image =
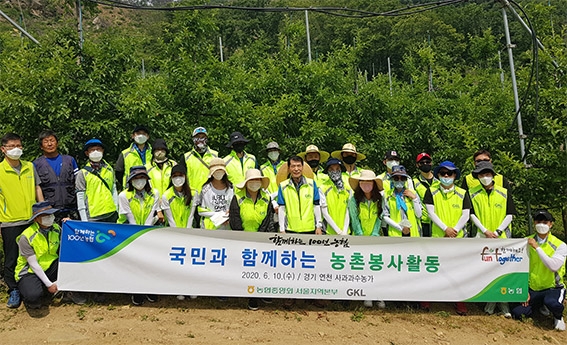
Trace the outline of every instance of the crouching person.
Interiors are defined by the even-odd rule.
[[[59,226],[54,222],[55,218],[54,214],[60,210],[52,208],[48,202],[40,202],[33,205],[32,209],[33,213],[30,219],[33,223],[18,236],[17,241],[19,248],[19,255],[17,262],[15,273],[15,278],[17,282],[19,291],[26,307],[32,309],[37,309],[41,307],[41,300],[46,290],[53,295],[58,291],[57,282],[58,258],[61,230]]]

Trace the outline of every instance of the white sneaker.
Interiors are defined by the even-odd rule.
[[[364,302],[364,306],[368,308],[372,308],[373,306],[373,302],[370,300],[365,300]]]
[[[190,295],[190,299],[197,299],[198,296],[196,295]]]
[[[554,328],[559,331],[565,331],[566,327],[565,323],[563,319],[563,318],[559,319],[555,319],[555,324]]]
[[[178,295],[176,296],[179,301],[180,299],[180,301],[185,299],[185,296],[183,295]]]
[[[487,314],[491,315],[494,314],[495,306],[496,308],[496,303],[494,302],[488,302],[485,307],[484,310]]]
[[[551,314],[548,308],[546,307],[548,306],[543,305],[539,310],[540,314],[542,314],[544,316],[549,316]]]
[[[498,302],[499,307],[505,318],[511,318],[512,316],[509,308],[508,303],[504,302],[500,302],[499,304]]]
[[[379,309],[385,309],[386,307],[386,305],[384,301],[381,300],[376,302],[378,303],[376,304]]]

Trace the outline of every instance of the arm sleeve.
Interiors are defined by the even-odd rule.
[[[115,178],[115,182],[112,187],[112,194],[113,200],[115,204],[117,209],[119,209],[119,204],[117,188],[117,181]]]
[[[280,204],[278,211],[279,230],[281,233],[285,233],[286,225],[286,218],[285,205],[282,205]]]
[[[172,214],[169,202],[165,195],[163,196],[162,197],[162,210],[164,213],[167,220],[169,226],[172,227],[177,227],[177,225]]]
[[[232,230],[244,231],[243,227],[240,212],[240,208],[238,203],[237,196],[233,196],[232,200],[229,207],[229,223]]]
[[[414,210],[416,217],[416,218],[421,219],[423,213],[422,211],[422,207],[423,207],[419,196],[417,192],[415,192],[416,196],[417,196],[416,198],[412,200],[414,206]]]
[[[88,221],[88,218],[86,210],[85,194],[84,190],[76,193],[77,201],[77,206],[80,217],[82,221]]]
[[[342,230],[341,235],[348,235],[348,232],[350,223],[349,210],[347,206],[346,211],[346,213],[344,222]]]
[[[358,215],[358,211],[356,201],[354,197],[350,197],[352,198],[349,198],[347,207],[349,211],[350,222],[353,233],[355,236],[359,236],[363,235],[361,223]]]
[[[511,215],[507,215],[502,222],[498,227],[498,229],[504,231],[511,223],[513,219],[513,216]]]
[[[459,220],[455,226],[454,229],[458,231],[459,231],[465,227],[470,217],[470,209],[463,209],[461,218]]]
[[[322,219],[321,208],[319,205],[315,205],[314,208],[314,213],[316,224],[318,223],[322,223]]]
[[[402,229],[402,227],[400,225],[390,218],[390,211],[389,206],[386,200],[387,199],[384,199],[383,204],[383,211],[382,216],[385,223],[392,227],[401,231]]]
[[[342,230],[339,228],[330,215],[327,207],[323,207],[319,206],[322,214],[329,227],[333,229],[337,234],[342,234]]]
[[[540,246],[536,250],[539,257],[543,263],[547,268],[553,272],[557,272],[565,263],[567,255],[567,245],[563,242],[556,250],[553,256],[549,257],[543,250]]]
[[[486,229],[482,223],[480,221],[475,214],[471,214],[470,217],[475,226],[483,233],[484,233],[489,229]]]
[[[426,204],[426,208],[428,212],[428,214],[432,222],[444,231],[447,227],[436,214],[435,212],[434,205],[432,204]],[[427,198],[427,193],[426,196]]]
[[[33,255],[26,258],[27,261],[34,273],[43,283],[46,287],[49,287],[54,284],[49,279],[44,271],[38,263],[36,255]]]

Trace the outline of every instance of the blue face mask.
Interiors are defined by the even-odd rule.
[[[400,190],[404,188],[405,182],[406,181],[394,181],[393,184],[394,188],[398,190]]]
[[[452,185],[454,181],[454,178],[450,177],[440,177],[440,182],[443,186],[447,187]]]

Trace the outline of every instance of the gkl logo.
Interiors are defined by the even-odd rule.
[[[116,232],[113,230],[108,230],[107,233],[97,231],[97,234],[95,238],[96,242],[101,243],[103,243],[107,241],[107,240],[111,240],[112,238],[116,237]]]
[[[501,266],[509,262],[516,263],[520,263],[524,258],[520,256],[517,256],[513,253],[509,255],[502,254],[499,250],[499,248],[494,249],[486,246],[483,249],[481,253],[480,252],[481,257],[481,261],[486,262],[498,262]]]

